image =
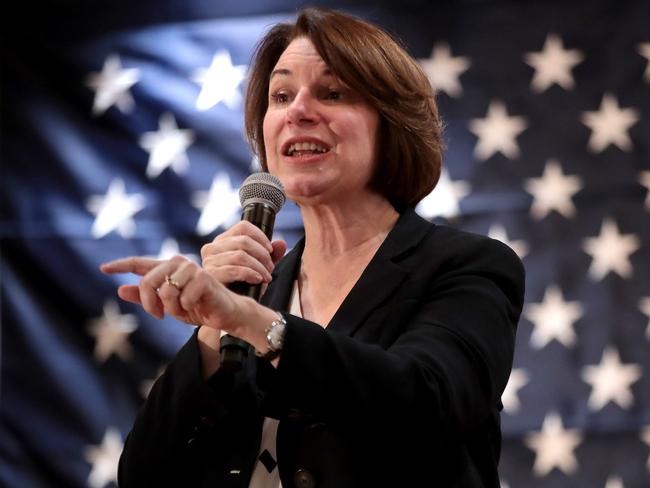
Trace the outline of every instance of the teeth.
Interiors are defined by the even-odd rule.
[[[327,149],[323,147],[312,142],[299,142],[291,145],[290,146],[287,151],[287,154],[291,156],[296,151],[304,151],[308,150],[313,151],[317,151],[323,153],[327,151]]]

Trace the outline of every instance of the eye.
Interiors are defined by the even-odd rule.
[[[281,92],[271,93],[270,97],[274,103],[279,104],[283,104],[288,102],[289,98],[287,94]]]
[[[342,96],[341,92],[340,92],[336,90],[328,90],[326,97],[327,100],[340,100]]]

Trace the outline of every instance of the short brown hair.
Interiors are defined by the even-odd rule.
[[[247,138],[263,169],[267,171],[267,166],[263,134],[263,120],[268,107],[268,91],[270,75],[280,56],[293,40],[300,37],[307,37],[333,73],[378,111],[380,119],[378,159],[370,185],[372,189],[384,195],[397,207],[406,205],[413,207],[434,188],[440,175],[443,149],[441,124],[431,85],[419,65],[387,32],[361,19],[338,12],[321,8],[307,8],[300,11],[295,23],[276,24],[260,41],[254,55],[246,93],[245,122]]]

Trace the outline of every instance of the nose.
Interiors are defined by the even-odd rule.
[[[307,88],[298,92],[287,109],[287,120],[298,125],[313,124],[318,122],[319,116],[316,104],[317,102]]]

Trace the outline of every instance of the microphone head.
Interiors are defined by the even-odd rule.
[[[252,203],[261,203],[269,205],[274,208],[276,213],[281,209],[286,199],[283,186],[280,180],[276,177],[266,172],[258,172],[252,174],[245,179],[240,188],[239,193],[240,202],[243,208]]]

